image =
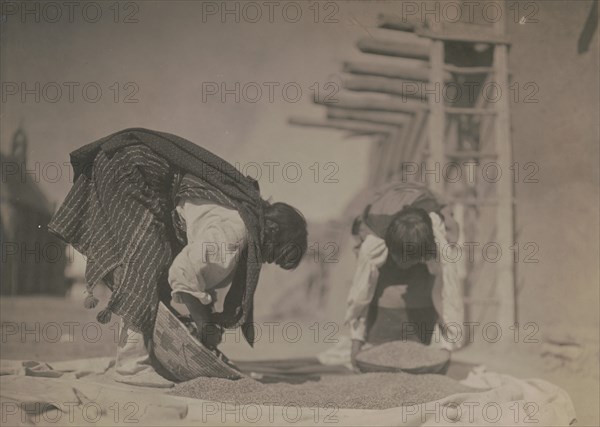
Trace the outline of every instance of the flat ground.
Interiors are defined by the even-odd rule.
[[[117,343],[118,320],[114,317],[108,325],[100,325],[95,320],[95,310],[85,310],[80,302],[57,297],[4,297],[0,300],[1,318],[1,338],[0,355],[2,359],[25,359],[51,362],[55,361],[90,357],[115,355]],[[590,346],[586,348],[584,357],[579,364],[569,364],[541,358],[536,347],[521,344],[501,350],[493,347],[471,346],[452,355],[454,360],[476,364],[484,364],[491,370],[524,378],[542,378],[560,386],[569,393],[575,404],[579,425],[599,426],[600,422],[598,403],[600,399],[598,368],[597,338],[589,337]],[[322,334],[328,333],[322,324],[319,338],[315,339],[315,330],[310,324],[290,321],[285,332],[286,322],[272,325],[270,335],[265,327],[253,350],[237,335],[230,335],[221,349],[233,360],[283,359],[313,356],[333,345],[325,340]],[[297,330],[303,335],[297,339]]]

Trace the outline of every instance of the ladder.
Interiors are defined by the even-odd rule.
[[[348,61],[343,64],[343,91],[339,92],[334,104],[318,98],[315,103],[326,106],[327,118],[320,119],[290,118],[290,124],[340,129],[355,135],[374,135],[376,143],[376,158],[368,184],[374,186],[395,179],[404,179],[415,174],[415,165],[421,166],[420,176],[426,178],[432,174],[435,179],[425,179],[430,188],[439,194],[449,194],[454,183],[438,172],[450,165],[471,164],[493,165],[504,174],[492,185],[478,177],[472,182],[458,183],[464,187],[458,196],[451,199],[455,217],[463,230],[458,243],[474,241],[484,244],[490,239],[499,245],[503,253],[493,265],[492,275],[495,285],[489,294],[483,298],[471,295],[470,288],[486,274],[481,272],[490,267],[478,261],[475,265],[462,263],[461,268],[465,284],[465,303],[468,309],[472,306],[495,307],[495,320],[504,327],[517,321],[515,282],[516,265],[509,250],[514,244],[514,213],[513,180],[508,174],[512,165],[509,107],[508,41],[506,37],[504,19],[487,26],[473,24],[440,22],[411,23],[395,15],[379,14],[377,27],[397,33],[410,33],[411,41],[386,40],[368,37],[357,40],[357,48],[366,55],[366,61]],[[441,95],[458,81],[471,78],[502,93],[492,103],[483,91],[475,98],[466,102],[449,100]],[[452,58],[452,52],[457,46],[486,47],[489,57],[488,63],[472,64],[460,57]],[[378,57],[408,59],[419,64],[407,66],[400,61],[383,65],[367,59]],[[492,209],[487,234],[477,228],[483,228],[478,211]],[[462,122],[480,124],[475,132],[466,133],[461,127]],[[474,134],[477,141],[468,145],[465,136]],[[498,0],[497,6],[504,9],[505,3]]]

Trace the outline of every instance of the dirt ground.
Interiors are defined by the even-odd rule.
[[[48,297],[22,297],[4,298],[0,299],[1,327],[1,338],[0,355],[2,359],[19,359],[40,360],[48,362],[71,359],[114,355],[117,344],[118,321],[115,317],[108,325],[100,325],[95,320],[95,310],[85,310],[79,301]],[[590,336],[583,356],[579,358],[577,364],[541,357],[538,347],[522,344],[502,349],[490,346],[471,346],[453,354],[453,360],[473,364],[484,364],[491,370],[524,378],[542,378],[560,386],[568,392],[573,400],[577,413],[578,425],[600,426],[600,417],[598,404],[600,393],[599,386],[597,337]],[[316,341],[309,325],[289,321],[305,333],[294,343],[280,338],[284,335],[274,326],[272,336],[258,341],[253,349],[232,334],[221,348],[233,360],[283,359],[287,358],[313,356],[332,345],[321,337]]]

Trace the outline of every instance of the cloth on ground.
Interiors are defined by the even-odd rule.
[[[419,405],[378,410],[342,409],[316,413],[314,408],[290,408],[290,412],[282,408],[252,405],[251,408],[234,407],[230,404],[192,399],[164,394],[164,390],[97,382],[97,377],[90,375],[77,379],[66,374],[59,378],[42,378],[29,376],[24,372],[2,376],[1,396],[7,425],[51,423],[39,412],[53,410],[53,425],[86,425],[111,424],[125,424],[129,421],[145,425],[191,426],[200,423],[212,424],[273,425],[324,425],[333,422],[339,425],[402,425],[411,426],[434,425],[529,425],[534,419],[537,425],[569,425],[576,419],[572,400],[564,390],[543,380],[535,379],[523,380],[497,373],[486,372],[484,368],[475,368],[462,383],[470,387],[491,389],[481,392],[456,394],[440,400]],[[73,373],[82,367],[98,364],[102,368],[106,368],[110,362],[97,359],[94,363],[87,361],[61,362],[60,367]],[[92,419],[88,413],[83,416],[83,408],[99,408],[98,416]],[[481,410],[487,405],[497,409],[498,416]],[[18,366],[22,361],[3,362],[2,367]],[[115,404],[120,408],[119,419],[115,420]]]

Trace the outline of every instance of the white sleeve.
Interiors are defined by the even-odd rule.
[[[188,244],[175,258],[169,270],[169,283],[172,289],[172,297],[174,302],[182,302],[179,294],[184,293],[192,295],[204,304],[210,304],[214,300],[212,291],[216,288],[226,286],[232,277],[238,263],[240,251],[245,243],[244,237],[240,235],[239,230],[231,230],[238,227],[232,226],[226,221],[212,223],[206,227],[192,226],[192,218],[186,217],[186,224]]]
[[[387,259],[388,251],[384,240],[372,235],[368,235],[365,239],[360,248],[357,261],[357,265],[352,285],[347,300],[348,305],[345,318],[346,322],[351,327],[351,334],[353,339],[365,340],[366,334],[365,319],[368,313],[368,309],[374,295],[379,275],[379,269]]]
[[[434,303],[439,316],[439,324],[438,328],[446,334],[439,334],[441,347],[450,350],[455,350],[461,347],[462,343],[461,339],[464,338],[464,306],[463,301],[456,263],[450,262],[441,255],[440,264],[437,274],[442,276],[437,278],[434,288]],[[437,214],[431,212],[430,216],[432,220],[435,240],[438,247],[443,248],[448,245],[445,227],[440,218]]]
[[[360,317],[353,319],[349,322],[350,330],[350,336],[352,340],[366,341],[367,334],[366,333],[366,319],[364,316],[360,316]]]

